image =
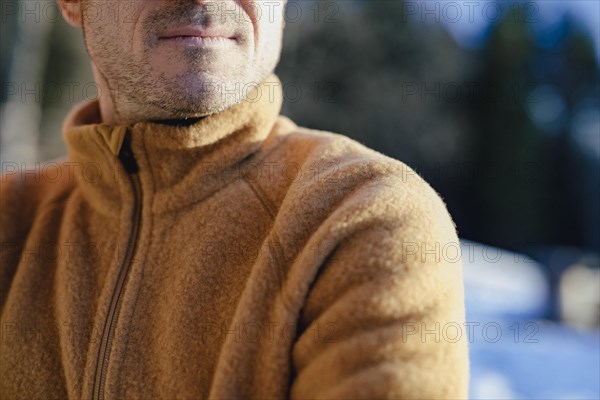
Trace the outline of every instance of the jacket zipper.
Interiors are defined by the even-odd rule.
[[[125,256],[119,270],[117,282],[112,295],[109,309],[102,333],[102,338],[97,359],[92,395],[92,399],[103,399],[109,357],[116,324],[119,314],[123,292],[136,248],[136,244],[138,240],[139,236],[142,212],[142,197],[141,184],[138,172],[138,166],[131,149],[129,130],[125,135],[122,146],[119,152],[119,158],[124,168],[131,179],[131,185],[134,196],[132,218],[132,227],[126,248]]]

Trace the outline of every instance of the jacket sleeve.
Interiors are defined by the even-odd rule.
[[[311,287],[301,313],[298,335],[293,347],[292,357],[295,373],[292,380],[290,398],[295,399],[344,398],[383,399],[462,399],[468,397],[469,366],[464,304],[464,291],[458,239],[454,224],[441,198],[426,183],[410,194],[386,196],[364,205],[358,204],[342,218],[339,226],[350,227],[329,253]]]

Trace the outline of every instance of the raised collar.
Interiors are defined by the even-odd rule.
[[[139,122],[130,126],[98,124],[99,104],[97,99],[74,107],[65,120],[63,134],[67,146],[69,167],[74,171],[77,182],[84,196],[92,205],[104,214],[117,215],[130,190],[129,177],[120,160],[119,155],[125,136],[129,135],[132,152],[138,165],[142,192],[146,199],[144,203],[154,213],[161,213],[190,205],[209,196],[244,173],[244,167],[258,149],[266,143],[280,112],[283,98],[280,79],[272,73],[261,83],[249,88],[245,99],[224,111],[207,116],[188,126],[179,126],[149,122]]]

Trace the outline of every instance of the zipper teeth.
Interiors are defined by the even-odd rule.
[[[92,398],[95,399],[104,399],[103,393],[105,384],[108,365],[108,360],[117,320],[119,315],[123,291],[126,279],[128,275],[135,250],[139,232],[139,227],[141,219],[141,191],[139,177],[136,173],[130,175],[132,180],[132,187],[134,195],[134,203],[133,224],[128,243],[126,255],[121,266],[116,287],[112,295],[109,311],[105,321],[102,339],[99,350],[96,367],[96,371],[94,380]]]

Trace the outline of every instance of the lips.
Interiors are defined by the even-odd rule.
[[[159,40],[194,38],[198,38],[206,40],[236,40],[236,37],[227,30],[223,28],[204,28],[197,26],[189,26],[185,27],[180,27],[167,30],[159,35]]]

